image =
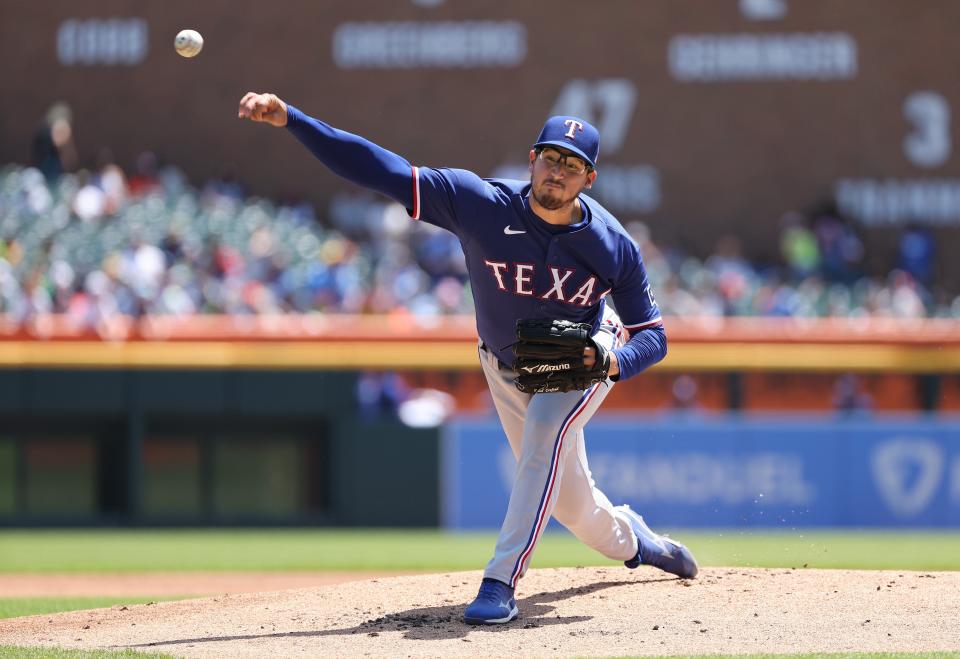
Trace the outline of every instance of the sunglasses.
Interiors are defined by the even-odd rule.
[[[547,148],[536,149],[537,158],[541,160],[549,169],[562,168],[565,173],[573,175],[581,175],[593,169],[581,158],[571,154],[565,154],[555,149]]]

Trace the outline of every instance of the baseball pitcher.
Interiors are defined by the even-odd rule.
[[[645,563],[683,578],[695,578],[699,567],[688,548],[652,531],[642,517],[625,505],[614,506],[593,481],[585,452],[584,427],[617,381],[632,377],[664,358],[667,349],[664,329],[638,247],[610,212],[585,194],[598,177],[599,133],[590,123],[573,116],[549,117],[528,154],[530,181],[483,179],[467,170],[412,166],[407,160],[358,136],[337,129],[307,115],[273,95],[250,92],[240,100],[238,117],[286,128],[331,171],[355,183],[377,191],[402,204],[414,220],[425,221],[455,233],[462,245],[476,306],[479,359],[504,430],[518,464],[503,525],[476,598],[465,610],[464,621],[470,624],[502,624],[518,617],[515,591],[551,515],[588,546],[632,569]]]

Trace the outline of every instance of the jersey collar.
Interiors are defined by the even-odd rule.
[[[552,234],[563,234],[575,232],[588,226],[592,217],[591,211],[582,194],[578,196],[583,213],[583,218],[580,222],[569,225],[557,225],[547,222],[538,216],[533,210],[529,202],[530,188],[532,187],[528,184],[520,192],[522,206],[534,225]]]

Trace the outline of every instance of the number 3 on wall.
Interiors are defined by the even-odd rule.
[[[929,91],[921,91],[910,94],[904,101],[903,108],[904,115],[914,126],[915,130],[904,139],[903,147],[907,158],[916,165],[923,167],[936,167],[943,164],[949,159],[951,152],[950,121],[950,106],[941,94]]]

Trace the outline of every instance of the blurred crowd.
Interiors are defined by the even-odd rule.
[[[658,246],[642,224],[628,224],[628,229],[641,246],[646,265],[663,314],[683,316],[876,317],[920,318],[925,317],[960,317],[960,298],[937,286],[934,279],[936,246],[933,234],[923,227],[909,226],[900,233],[890,268],[881,276],[868,275],[864,260],[864,245],[853,226],[828,207],[821,211],[806,215],[796,212],[788,212],[781,218],[780,259],[772,264],[750,261],[743,255],[739,238],[731,235],[721,238],[712,254],[702,260],[682,251]]]
[[[131,171],[123,171],[105,149],[90,168],[77,170],[67,109],[54,107],[34,136],[34,166],[8,166],[0,171],[0,313],[21,321],[46,313],[67,314],[79,324],[92,326],[112,315],[327,313],[409,313],[425,316],[472,313],[472,301],[459,242],[447,232],[408,219],[404,210],[373,194],[335,198],[321,217],[309,203],[278,203],[250,196],[229,173],[194,189],[175,166],[162,166],[151,152],[140,155]],[[960,300],[936,289],[933,278],[936,253],[934,237],[919,227],[902,231],[895,260],[884,277],[864,275],[864,247],[853,226],[828,209],[811,214],[789,213],[781,219],[780,260],[763,265],[744,258],[738,238],[727,235],[705,259],[655,243],[642,222],[627,222],[627,229],[640,244],[658,302],[665,314],[684,316],[960,316]]]
[[[199,191],[191,188],[176,167],[156,169],[154,157],[145,154],[129,177],[106,157],[98,169],[48,180],[38,169],[13,167],[0,171],[0,312],[20,318],[47,312],[68,314],[90,324],[109,314],[258,314],[322,311],[357,313],[387,313],[402,306],[417,314],[437,315],[468,312],[471,307],[459,245],[454,237],[426,230],[373,199],[364,204],[353,200],[330,215],[340,221],[332,225],[318,220],[309,204],[283,205],[245,196],[241,186],[227,180],[212,181]]]

